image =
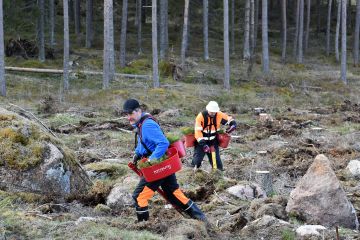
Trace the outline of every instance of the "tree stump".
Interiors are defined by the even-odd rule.
[[[273,194],[272,177],[269,171],[256,171],[255,180],[261,187],[266,193],[267,196],[269,196]]]

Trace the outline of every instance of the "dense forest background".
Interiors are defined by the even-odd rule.
[[[134,1],[101,2],[72,0],[74,1],[25,1],[17,0],[15,1],[4,1],[4,36],[6,56],[20,55],[25,58],[38,58],[40,62],[49,61],[55,66],[60,67],[60,58],[64,63],[64,89],[69,88],[68,77],[69,53],[76,49],[103,50],[103,54],[96,54],[97,66],[98,70],[102,61],[103,79],[103,88],[107,88],[116,71],[123,72],[132,72],[125,67],[139,55],[152,55],[152,77],[154,87],[159,87],[159,60],[164,62],[160,67],[170,67],[166,63],[170,60],[179,65],[180,71],[186,72],[185,58],[190,57],[203,57],[204,62],[210,59],[224,59],[224,89],[230,89],[231,70],[239,67],[239,63],[247,65],[246,73],[250,76],[255,62],[260,63],[264,75],[269,75],[271,71],[270,65],[279,54],[282,64],[293,63],[302,64],[313,56],[323,56],[327,61],[331,60],[339,63],[340,79],[347,84],[347,65],[357,66],[359,61],[359,2],[351,1],[310,1],[303,0],[295,1],[277,0],[261,1],[257,0],[237,1],[169,1],[165,0],[155,2],[142,0]],[[17,62],[9,60],[7,65],[13,65]],[[92,71],[96,66],[88,66]],[[5,96],[5,88],[1,93]],[[150,8],[153,4],[157,8]]]
[[[280,239],[284,240],[307,239],[359,239],[358,222],[360,211],[360,83],[359,50],[360,0],[186,0],[182,1],[156,0],[112,0],[0,0],[0,112],[0,239]],[[232,133],[230,145],[220,150],[225,172],[213,171],[206,157],[200,170],[195,172],[190,165],[194,150],[187,147],[181,170],[176,175],[180,186],[186,195],[196,202],[209,220],[210,224],[186,218],[167,205],[166,201],[157,193],[150,202],[150,221],[138,224],[132,204],[132,193],[140,178],[126,166],[133,156],[134,132],[122,110],[123,102],[130,97],[140,101],[142,109],[155,117],[165,133],[180,139],[188,128],[192,129],[196,117],[210,101],[218,101],[221,110],[236,119],[237,129]],[[292,212],[291,207],[301,209]]]

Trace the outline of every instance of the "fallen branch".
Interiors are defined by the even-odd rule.
[[[48,220],[53,220],[53,218],[39,213],[38,211],[29,211],[24,214],[27,216],[36,216],[47,219]]]
[[[14,104],[10,103],[8,104],[12,106],[13,106],[19,109],[26,114],[30,114],[31,116],[32,117],[38,122],[51,134],[55,137],[58,138],[56,134],[50,129],[39,119],[32,113]]]
[[[229,205],[232,205],[236,206],[236,204],[229,202],[220,197],[216,191],[217,190],[214,190],[214,194],[223,202]]]
[[[12,67],[5,67],[5,70],[9,71],[20,72],[25,72],[40,73],[59,74],[63,74],[63,70],[57,69],[50,69],[32,68]],[[142,79],[146,79],[146,80],[150,79],[150,76],[148,75],[124,74],[126,73],[115,73],[114,77],[115,76],[118,77],[133,78],[138,79],[136,78]],[[103,72],[97,71],[93,71],[79,70],[77,71],[70,71],[68,72],[81,73],[87,75],[103,75]]]
[[[126,133],[130,133],[130,134],[134,132],[132,131],[120,128],[115,128],[118,130]]]

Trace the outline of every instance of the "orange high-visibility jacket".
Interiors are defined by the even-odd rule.
[[[211,118],[208,114],[204,114],[207,116],[207,126],[204,126],[204,116],[203,112],[200,112],[197,116],[195,122],[195,137],[198,142],[202,140],[211,140],[215,139],[216,135],[216,132],[220,130],[221,123],[223,125],[231,124],[229,123],[235,120],[234,119],[226,114],[220,111],[219,110],[214,118]],[[214,121],[214,120],[216,116],[216,121]]]

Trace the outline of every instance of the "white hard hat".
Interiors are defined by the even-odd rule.
[[[220,110],[220,109],[217,102],[214,101],[210,101],[206,107],[206,110],[209,112],[219,112]]]

